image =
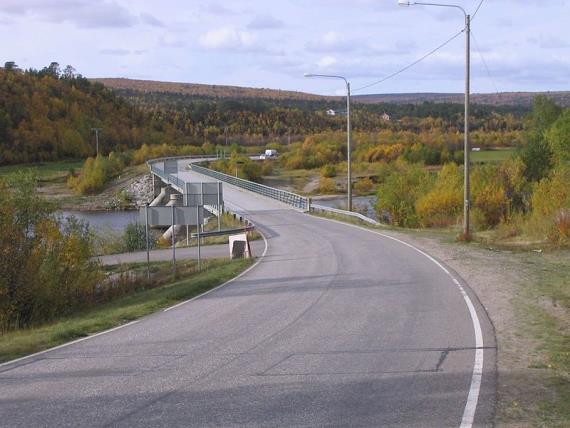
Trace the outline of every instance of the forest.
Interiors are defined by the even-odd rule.
[[[69,66],[62,69],[54,62],[40,70],[19,70],[15,64],[8,62],[0,71],[0,165],[43,162],[65,159],[82,159],[95,154],[94,128],[100,129],[100,149],[102,154],[132,150],[147,145],[166,144],[176,146],[230,145],[261,146],[272,143],[302,142],[307,136],[315,134],[341,134],[345,128],[344,101],[340,98],[329,99],[277,98],[225,98],[202,95],[192,96],[183,93],[138,91],[130,89],[111,90],[100,83],[88,80]],[[431,141],[439,147],[444,140],[449,152],[454,152],[462,126],[462,105],[439,103],[405,104],[354,104],[352,120],[355,134],[365,136],[370,146],[397,139],[405,145]],[[474,143],[510,147],[518,142],[527,110],[523,107],[472,105],[472,124]],[[362,157],[378,158],[380,154],[371,152]],[[340,112],[334,116],[326,113],[331,109]]]

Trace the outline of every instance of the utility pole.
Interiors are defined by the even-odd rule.
[[[99,132],[99,131],[103,130],[100,128],[91,128],[91,130],[95,132],[96,142],[96,156],[100,155],[99,154],[99,136],[98,138]]]
[[[398,0],[399,6],[415,6],[413,5],[453,8],[461,10],[465,17],[465,34],[466,38],[465,49],[465,94],[464,127],[464,208],[463,231],[463,239],[470,240],[470,156],[469,125],[470,86],[470,31],[471,17],[462,6],[454,4],[446,4],[422,2],[411,0]]]
[[[469,125],[470,91],[470,22],[471,18],[469,14],[465,14],[466,51],[465,84],[465,92],[464,145],[464,213],[463,234],[463,238],[468,240],[470,237],[470,162]]]

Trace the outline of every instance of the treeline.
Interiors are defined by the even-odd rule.
[[[346,107],[342,98],[330,100],[302,100],[290,99],[278,100],[256,99],[221,99],[210,97],[193,97],[183,94],[160,92],[141,92],[129,89],[117,89],[116,93],[127,99],[130,103],[149,113],[155,120],[166,121],[198,145],[206,141],[213,144],[224,144],[228,142],[236,142],[241,145],[260,145],[272,140],[285,142],[302,140],[306,135],[345,129],[346,119],[342,114],[328,115],[327,110],[343,111]],[[463,111],[461,106],[456,104],[425,103],[420,105],[380,104],[353,104],[352,122],[355,132],[376,132],[387,130],[394,132],[407,131],[417,133],[438,130],[442,132],[457,133],[463,129]],[[525,108],[473,105],[472,110],[471,127],[474,131],[502,133],[520,131],[523,127],[523,117],[528,112]],[[388,113],[389,119],[383,116]]]
[[[478,231],[496,227],[496,233],[503,238],[510,238],[523,234],[565,245],[570,243],[570,109],[563,110],[546,97],[537,97],[534,108],[516,155],[504,163],[476,166],[471,173],[472,192],[471,197],[473,224]],[[463,209],[463,168],[453,163],[448,163],[435,175],[424,168],[422,164],[413,164],[400,157],[396,162],[387,165],[377,190],[377,210],[380,218],[395,225],[409,227],[439,227],[457,224],[461,221]]]
[[[174,129],[171,125],[136,108],[99,83],[93,83],[75,72],[71,65],[62,70],[56,62],[40,70],[31,69],[24,71],[19,70],[16,65],[10,62],[0,69],[0,165],[50,161],[68,158],[84,158],[95,153],[95,140],[92,128],[100,128],[99,148],[101,152],[122,151],[139,147],[145,142],[155,144],[170,140],[174,142],[185,142],[182,131]]]

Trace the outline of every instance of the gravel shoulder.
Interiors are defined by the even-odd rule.
[[[567,297],[570,274],[570,250],[544,252],[538,249],[530,249],[526,251],[505,251],[474,243],[467,245],[455,242],[451,234],[428,231],[390,231],[386,233],[413,244],[441,260],[460,274],[476,294],[489,315],[495,327],[498,350],[498,401],[496,411],[496,422],[498,426],[568,426],[568,377],[567,367],[570,344],[567,340],[570,334],[570,314]]]

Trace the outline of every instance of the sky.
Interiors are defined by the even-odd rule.
[[[22,68],[41,68],[56,60],[63,68],[69,64],[85,77],[114,77],[293,90],[329,95],[344,94],[343,81],[305,78],[303,73],[339,74],[349,78],[354,94],[424,92],[463,92],[464,85],[465,38],[462,34],[422,62],[380,84],[364,89],[360,89],[405,67],[443,43],[464,28],[464,17],[459,9],[422,6],[398,7],[397,0],[44,0],[0,0],[0,38],[2,46],[0,62],[14,61]],[[570,90],[570,0],[484,0],[472,23],[472,92]],[[481,0],[451,0],[472,15]]]

